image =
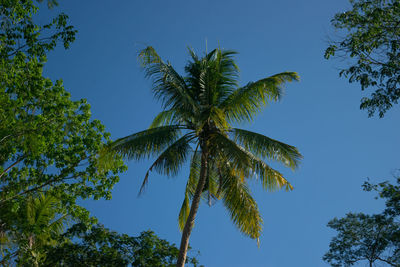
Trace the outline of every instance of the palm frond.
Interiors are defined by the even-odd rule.
[[[64,214],[57,219],[51,222],[48,228],[51,232],[58,234],[63,232],[65,228],[66,222],[68,218],[68,215],[66,214]]]
[[[185,79],[179,75],[169,63],[164,63],[161,58],[152,47],[147,47],[140,52],[139,56],[142,65],[145,71],[146,77],[150,78],[153,82],[153,86],[152,90],[155,97],[161,101],[162,101],[164,108],[182,109],[188,112],[197,110],[198,106],[191,96],[188,92]]]
[[[258,206],[256,202],[252,197],[249,189],[246,183],[240,180],[240,178],[236,177],[227,171],[226,170],[223,180],[222,188],[223,192],[223,201],[224,205],[228,210],[232,221],[239,229],[243,233],[251,238],[258,240],[261,234],[263,221],[259,211]]]
[[[47,194],[41,193],[36,197],[32,197],[28,199],[27,204],[27,220],[29,224],[34,225],[46,225],[54,218],[55,214],[55,206],[59,200],[54,196]]]
[[[62,233],[64,229],[65,224],[67,221],[68,215],[63,215],[58,213],[57,207],[60,202],[59,198],[49,193],[41,193],[36,196],[29,198],[26,203],[26,214],[27,230],[32,237],[34,237],[34,247],[40,246],[44,244],[51,245],[57,241],[53,239],[53,235],[58,235]]]
[[[212,107],[210,110],[210,118],[215,125],[219,130],[224,132],[230,129],[231,128],[229,124],[223,111],[223,110],[220,109],[216,107]]]
[[[177,125],[171,125],[169,126],[164,126],[153,128],[136,133],[116,140],[111,145],[106,148],[110,153],[114,151],[121,155],[127,159],[133,159],[138,160],[147,157],[156,155],[161,152],[179,138],[181,126]]]
[[[213,94],[213,103],[218,106],[224,100],[233,92],[233,89],[238,87],[239,69],[235,62],[234,63],[233,57],[237,52],[230,50],[222,50],[218,49],[218,53],[216,53],[214,63],[214,70],[212,74],[214,87]]]
[[[145,68],[149,65],[152,64],[156,64],[162,62],[162,60],[153,47],[149,46],[139,52],[138,57],[142,67]]]
[[[211,153],[217,155],[215,160],[221,160],[221,164],[222,163],[229,166],[226,167],[237,169],[245,170],[250,169],[251,165],[251,159],[248,155],[247,151],[240,147],[234,142],[227,137],[220,133],[214,133],[209,143],[213,145],[210,149]],[[246,176],[251,172],[247,171]]]
[[[283,188],[287,191],[294,190],[292,186],[280,172],[272,168],[267,164],[263,161],[259,159],[251,154],[249,154],[249,157],[252,157],[253,173],[251,177],[255,177],[255,178],[260,180],[264,189],[270,191],[274,191]]]
[[[190,209],[190,200],[187,192],[185,192],[185,197],[180,210],[178,218],[178,222],[179,230],[182,231],[186,223],[187,219],[189,215]],[[187,188],[186,189],[187,191]]]
[[[197,150],[193,153],[190,165],[190,171],[187,184],[187,192],[190,200],[194,196],[197,185],[199,179],[201,168],[201,151]]]
[[[190,202],[194,196],[197,185],[199,179],[201,164],[201,152],[196,149],[192,157],[190,167],[190,172],[188,180],[186,184],[185,191],[185,197],[181,207],[178,220],[179,224],[180,230],[182,230],[186,222],[190,207]],[[206,182],[206,184],[203,190],[201,197],[203,201],[207,201],[210,206],[214,199],[215,200],[218,199],[219,181],[219,177],[216,170],[215,165],[212,161],[209,161]]]
[[[219,193],[220,187],[220,179],[217,166],[216,167],[216,162],[209,160],[207,174],[207,179],[206,184],[203,190],[204,197],[207,201],[209,206],[211,206],[219,199],[220,199]]]
[[[250,151],[257,156],[274,160],[278,161],[289,167],[293,169],[297,168],[302,157],[296,147],[292,146],[270,138],[260,134],[245,130],[241,129],[233,128],[232,132],[235,141],[242,145],[246,150]]]
[[[210,105],[216,106],[231,93],[232,88],[237,88],[238,68],[231,56],[237,52],[231,51],[224,51],[220,49],[215,49],[199,60],[193,50],[189,50],[192,57],[193,61],[188,63],[185,68],[185,72],[189,75],[186,79],[189,88],[193,99],[200,103],[203,107],[212,106]]]
[[[199,60],[199,59],[197,55],[192,47],[187,47],[189,54],[194,62],[200,61]]]
[[[201,163],[200,164],[201,156],[200,152],[199,152],[197,147],[194,153],[193,153],[190,165],[190,172],[188,180],[186,184],[185,191],[185,197],[180,210],[178,220],[179,227],[181,231],[182,231],[186,222],[190,209],[190,201],[194,195],[198,181],[200,173],[200,169]]]
[[[146,174],[139,193],[140,194],[142,193],[148,181],[149,174],[153,169],[160,174],[170,176],[176,175],[185,161],[191,149],[190,142],[194,137],[193,133],[188,133],[169,146],[160,154],[156,160],[149,169]]]
[[[218,153],[221,161],[225,161],[225,166],[232,169],[236,176],[249,178],[254,177],[260,179],[265,190],[271,191],[285,187],[286,191],[293,189],[289,182],[285,179],[281,173],[268,166],[266,163],[225,136],[220,134],[214,134],[213,141],[218,145],[214,148]]]
[[[258,112],[270,101],[278,101],[282,95],[282,87],[284,83],[299,80],[299,76],[294,72],[283,72],[255,82],[251,82],[235,91],[220,104],[220,108],[224,110],[229,121],[240,122],[245,120],[250,122]]]
[[[165,110],[161,112],[153,119],[153,120],[149,128],[149,129],[158,127],[163,126],[167,126],[173,124],[179,124],[179,122],[176,115],[177,115],[175,110]]]

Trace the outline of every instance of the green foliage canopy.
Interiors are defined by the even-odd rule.
[[[110,198],[110,189],[118,180],[117,173],[125,169],[120,159],[115,159],[112,168],[99,172],[96,167],[96,154],[103,144],[109,141],[109,134],[104,132],[104,126],[97,120],[91,120],[90,107],[85,100],[71,101],[69,93],[64,90],[61,80],[54,83],[49,79],[41,76],[46,52],[53,49],[60,40],[66,48],[74,38],[75,30],[67,24],[67,15],[61,14],[49,24],[41,27],[33,23],[32,16],[38,9],[30,1],[3,1],[1,5],[0,60],[0,194],[0,206],[16,204],[18,199],[24,195],[50,189],[63,200],[63,206],[75,206],[70,211],[74,216],[80,212],[74,204],[77,197],[85,198],[92,197],[96,199],[103,197]],[[46,29],[51,35],[41,36]],[[13,206],[14,211],[19,208]]]
[[[349,213],[343,218],[339,219],[335,218],[328,223],[328,227],[332,228],[338,232],[337,236],[333,238],[330,244],[330,250],[324,255],[323,259],[328,262],[333,266],[351,266],[361,261],[366,261],[372,264],[376,262],[386,263],[390,266],[398,266],[400,258],[399,250],[400,226],[392,218],[381,215],[368,215],[360,213]]]
[[[139,237],[132,237],[125,234],[119,234],[109,230],[100,225],[96,225],[89,229],[85,224],[75,224],[64,234],[59,239],[57,246],[48,247],[46,260],[42,266],[115,266],[154,267],[161,267],[174,266],[179,252],[175,245],[171,244],[165,240],[159,238],[151,231],[142,232]],[[192,266],[198,266],[197,258],[189,256],[188,261]]]
[[[332,20],[333,27],[341,33],[345,33],[345,37],[340,37],[336,40],[331,42],[324,55],[327,59],[333,56],[352,59],[350,66],[341,70],[339,74],[348,78],[350,83],[355,82],[360,83],[362,91],[370,87],[376,89],[370,96],[362,98],[360,108],[368,111],[369,117],[378,112],[380,118],[384,116],[385,112],[391,108],[393,104],[397,104],[400,96],[400,1],[396,0],[349,0],[353,8],[345,12],[336,14]]]
[[[349,213],[343,218],[335,218],[328,223],[328,226],[339,233],[331,241],[329,250],[322,258],[333,266],[351,266],[362,261],[367,261],[371,267],[375,263],[386,264],[390,266],[400,266],[400,225],[399,221],[400,209],[400,178],[397,178],[397,185],[393,185],[387,182],[381,183],[377,185],[373,185],[369,183],[364,183],[364,190],[369,191],[374,190],[378,191],[380,197],[386,199],[386,208],[382,213],[378,214],[369,215],[361,213]]]
[[[21,265],[39,266],[46,257],[47,252],[45,246],[54,246],[56,243],[56,237],[63,233],[65,224],[69,216],[57,214],[61,201],[52,195],[39,193],[37,197],[28,196],[23,204],[16,213],[13,213],[13,218],[6,221],[2,218],[2,225],[7,227],[7,229],[2,229],[2,237],[0,241],[1,258],[0,265],[6,265],[6,263],[11,263],[15,258],[15,262]],[[2,209],[1,212],[8,213],[6,209]]]
[[[29,232],[20,219],[31,198],[34,203],[43,192],[50,198],[55,197],[59,200],[52,211],[56,215],[61,216],[67,214],[72,218],[87,223],[94,221],[86,210],[75,203],[78,199],[95,198],[111,198],[111,189],[118,180],[118,173],[126,169],[121,159],[117,157],[111,161],[109,167],[100,171],[96,167],[98,151],[110,140],[110,135],[104,131],[104,126],[97,120],[91,119],[90,106],[85,100],[72,101],[69,94],[64,88],[61,81],[53,82],[42,74],[47,52],[55,48],[58,43],[62,43],[66,49],[74,39],[76,31],[68,23],[68,17],[61,13],[48,24],[40,26],[35,23],[32,17],[38,10],[32,1],[5,0],[0,2],[0,232],[1,239],[3,258],[16,252],[15,247],[8,246],[5,242],[16,244],[20,247],[24,246],[21,238],[15,238],[25,231]],[[43,228],[34,230],[46,232],[45,224],[38,224]]]

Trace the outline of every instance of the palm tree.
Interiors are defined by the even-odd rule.
[[[25,256],[31,259],[31,263],[37,267],[46,255],[46,253],[41,250],[46,246],[54,246],[58,243],[54,237],[59,236],[64,231],[64,227],[68,220],[67,214],[60,214],[56,211],[60,203],[60,199],[48,193],[39,193],[37,197],[33,198],[33,197],[27,199],[26,206],[26,221],[24,225],[25,231],[21,233],[21,240],[26,239],[28,244],[24,246]]]
[[[14,257],[18,258],[19,265],[26,265],[39,266],[41,261],[47,256],[44,250],[45,246],[54,246],[58,243],[55,237],[60,235],[63,231],[65,225],[68,220],[67,215],[58,214],[57,209],[60,203],[59,199],[49,193],[39,193],[38,195],[29,197],[25,200],[24,207],[19,210],[18,217],[13,219],[13,224],[9,229],[2,232],[0,242],[0,249],[11,248],[12,253],[8,253],[2,255],[2,261],[0,261],[0,265],[5,264]]]
[[[282,93],[282,85],[289,81],[298,80],[298,75],[293,72],[284,72],[248,84],[242,87],[237,86],[239,70],[233,59],[235,52],[216,49],[200,58],[189,48],[191,59],[185,67],[186,76],[180,76],[168,62],[164,62],[152,47],[147,47],[138,54],[147,77],[153,80],[152,90],[155,97],[162,102],[163,111],[157,115],[148,129],[117,140],[108,148],[128,159],[138,160],[147,157],[157,157],[145,176],[140,193],[148,182],[149,172],[153,170],[164,175],[176,175],[184,163],[190,158],[190,172],[186,187],[184,199],[179,215],[179,226],[183,230],[177,266],[184,266],[189,239],[201,198],[208,201],[221,199],[228,210],[234,224],[246,235],[258,241],[262,228],[262,221],[257,204],[252,197],[246,179],[254,178],[259,180],[264,188],[268,190],[284,188],[289,191],[292,187],[282,174],[267,165],[262,159],[276,160],[293,169],[297,167],[302,156],[295,147],[256,133],[232,127],[235,124],[250,121],[268,102],[280,100]]]

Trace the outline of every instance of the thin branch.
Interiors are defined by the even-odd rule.
[[[398,265],[396,265],[396,264],[389,261],[385,259],[383,259],[379,257],[375,258],[390,265],[394,267],[398,267]]]
[[[74,164],[68,168],[62,170],[60,174],[56,177],[55,178],[48,181],[41,185],[32,188],[21,192],[15,195],[5,199],[0,200],[0,203],[4,203],[11,200],[16,198],[19,196],[35,191],[37,191],[44,187],[53,183],[62,181],[67,180],[75,179],[75,178],[79,177],[79,174],[70,176],[69,177],[65,177],[67,174],[78,166],[80,161]],[[0,192],[1,193],[5,191],[5,190],[1,191]]]
[[[17,161],[12,164],[7,168],[0,174],[0,178],[2,178],[4,174],[5,174],[11,169],[16,166],[16,165],[22,161],[27,157],[25,156],[21,156]]]
[[[7,266],[5,265],[6,261],[9,261],[7,260],[11,259],[17,255],[20,251],[21,250],[18,250],[16,251],[10,255],[5,256],[0,262],[0,266]]]
[[[53,183],[61,181],[74,179],[78,177],[80,175],[75,175],[77,176],[73,176],[62,178],[58,177],[54,179],[48,181],[43,184],[21,192],[15,195],[5,199],[0,200],[0,203],[4,203],[8,201],[12,200],[20,196],[36,191],[38,191],[44,187]]]
[[[2,142],[9,137],[13,136],[10,134],[5,136],[0,140],[0,144]]]

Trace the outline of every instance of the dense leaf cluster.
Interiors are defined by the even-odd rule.
[[[360,108],[368,110],[369,116],[372,116],[376,111],[382,118],[386,111],[391,108],[393,104],[397,104],[400,96],[400,1],[396,0],[349,0],[352,6],[351,10],[341,13],[336,14],[332,21],[333,27],[346,34],[344,37],[332,42],[325,52],[325,57],[328,58],[335,56],[354,59],[348,68],[343,68],[339,74],[349,78],[349,82],[358,82],[363,90],[370,87],[376,89],[370,96],[362,98]]]
[[[64,234],[60,236],[58,245],[48,248],[47,256],[43,266],[134,266],[141,267],[150,266],[154,267],[169,266],[175,266],[179,250],[176,247],[165,240],[159,238],[151,231],[142,232],[139,237],[132,237],[125,234],[119,234],[109,230],[100,225],[96,225],[89,229],[83,224],[75,224]],[[193,257],[189,257],[187,262],[192,266],[198,266],[197,260]]]
[[[31,255],[37,265],[40,261],[38,246],[47,243],[56,232],[48,232],[58,221],[66,216],[89,224],[94,221],[86,210],[75,203],[77,199],[94,198],[111,198],[111,189],[118,180],[118,174],[126,168],[120,158],[114,158],[109,167],[100,172],[96,166],[98,152],[104,144],[110,141],[109,137],[100,121],[91,119],[90,107],[85,100],[72,101],[69,94],[64,88],[61,81],[53,82],[42,75],[47,53],[61,43],[67,48],[74,39],[76,31],[67,22],[68,17],[64,14],[60,14],[48,24],[41,26],[34,23],[33,16],[38,10],[32,1],[6,0],[0,2],[0,232],[1,264],[17,258],[16,262],[27,261],[26,255]],[[57,227],[59,233],[63,227]],[[44,219],[40,224],[38,219]]]
[[[397,185],[393,185],[387,182],[381,183],[377,185],[373,185],[369,183],[364,183],[364,190],[369,191],[373,190],[378,191],[380,197],[386,200],[386,208],[382,213],[378,214],[369,215],[361,213],[349,213],[343,218],[335,218],[328,223],[328,226],[339,233],[331,241],[329,250],[322,258],[333,266],[351,266],[361,261],[366,261],[371,266],[376,263],[384,264],[390,266],[400,266],[400,194],[400,178],[397,178]]]
[[[0,34],[0,179],[0,206],[13,204],[13,210],[18,210],[18,200],[29,194],[49,189],[61,199],[64,207],[72,207],[69,212],[74,216],[85,216],[74,203],[77,197],[85,198],[92,197],[96,199],[103,197],[110,198],[110,189],[118,180],[117,174],[125,168],[120,160],[116,159],[113,168],[100,172],[96,169],[96,154],[103,144],[109,140],[109,134],[104,132],[104,126],[97,120],[91,120],[90,107],[85,100],[72,101],[68,92],[64,89],[61,81],[54,82],[42,76],[45,53],[53,48],[61,40],[66,48],[73,39],[75,31],[66,22],[67,17],[61,14],[49,24],[41,27],[33,23],[32,14],[37,10],[31,1],[3,1],[1,7],[2,24]],[[55,32],[49,36],[41,37],[43,28]]]

